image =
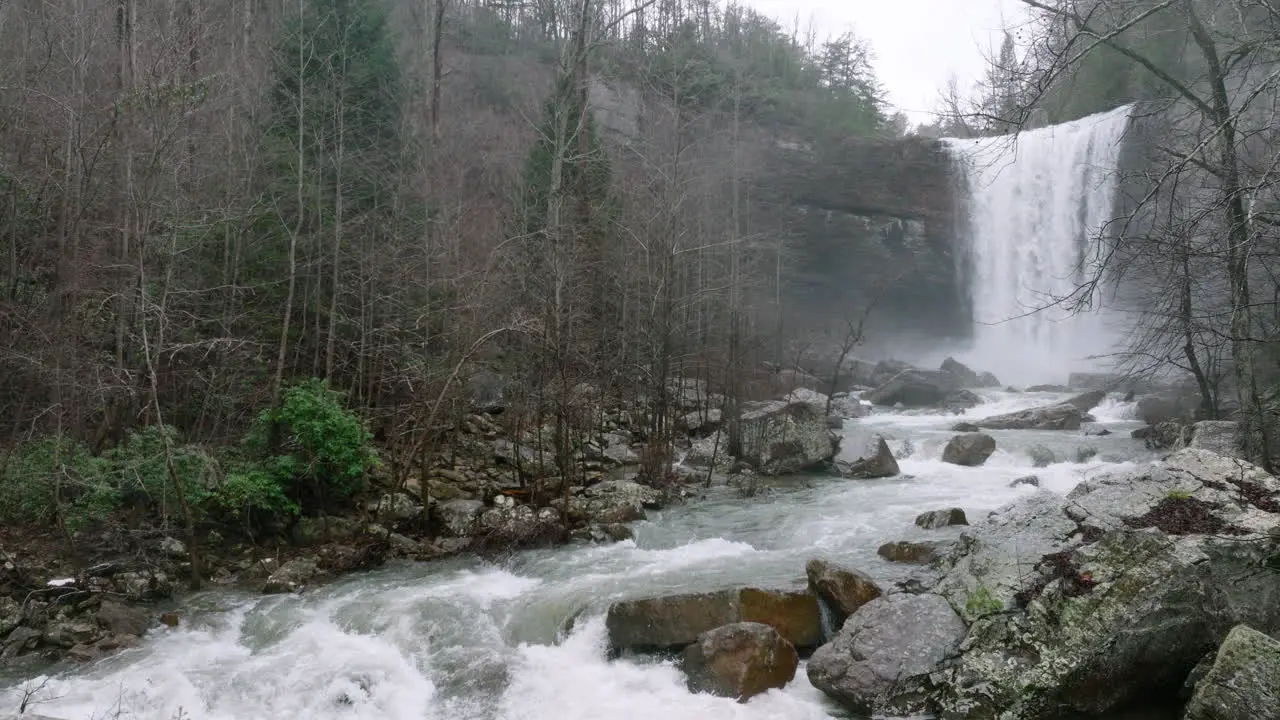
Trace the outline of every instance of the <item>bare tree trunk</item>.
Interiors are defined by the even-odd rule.
[[[304,76],[306,67],[305,44],[299,41],[297,68],[299,80],[296,100],[297,116],[296,189],[297,217],[290,233],[288,255],[288,278],[286,298],[282,313],[281,328],[277,350],[276,366],[272,386],[272,403],[279,403],[287,353],[291,319],[295,298],[297,279],[297,244],[302,230],[305,213],[305,152],[304,148],[306,99],[304,93],[304,83],[300,81]],[[304,12],[304,0],[298,0],[298,13],[301,18]]]

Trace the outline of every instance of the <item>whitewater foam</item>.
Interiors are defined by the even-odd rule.
[[[1101,271],[1099,241],[1114,216],[1121,141],[1129,123],[1130,105],[1070,122],[1008,136],[946,141],[965,177],[971,274],[967,279],[976,324],[972,349],[961,356],[975,366],[993,372],[1006,383],[1064,382],[1071,371],[1106,368],[1108,361],[1090,358],[1114,352],[1118,338],[1114,319],[1104,307],[1076,313],[1071,305],[1083,285]],[[1100,292],[1092,298],[1095,303],[1102,301]]]

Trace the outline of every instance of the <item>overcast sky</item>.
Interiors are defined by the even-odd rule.
[[[931,120],[931,113],[937,109],[940,92],[953,72],[959,77],[962,89],[967,89],[984,71],[985,56],[999,46],[999,32],[1003,19],[1014,25],[1024,17],[1019,0],[745,0],[748,4],[777,19],[786,27],[791,27],[798,16],[803,29],[812,20],[820,39],[851,30],[870,42],[875,53],[877,74],[888,93],[889,102],[909,115],[914,125]]]

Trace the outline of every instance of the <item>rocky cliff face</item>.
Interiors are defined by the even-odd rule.
[[[859,312],[871,296],[880,296],[874,322],[884,326],[872,334],[907,333],[935,340],[942,338],[960,339],[967,336],[972,321],[958,263],[958,187],[949,154],[940,141],[914,136],[902,138],[850,138],[813,144],[779,140],[769,129],[756,128],[751,155],[763,155],[762,163],[744,169],[751,181],[748,212],[753,234],[785,238],[783,321],[792,330],[843,328],[845,318]],[[647,103],[637,90],[596,79],[591,83],[590,98],[597,122],[621,146],[639,139]],[[758,143],[773,142],[761,153]]]
[[[758,179],[755,195],[773,202],[793,236],[794,261],[789,297],[794,305],[820,317],[836,308],[855,309],[871,294],[883,292],[878,319],[888,328],[929,337],[959,339],[967,336],[971,324],[966,291],[961,285],[959,242],[961,210],[951,158],[939,141],[914,136],[892,140],[855,138],[809,147],[780,144],[770,158],[768,172]]]

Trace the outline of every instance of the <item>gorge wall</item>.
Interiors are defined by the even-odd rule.
[[[870,323],[874,330],[871,344],[935,345],[969,338],[972,325],[967,288],[962,286],[960,273],[962,208],[953,161],[942,142],[910,135],[899,139],[856,138],[806,147],[780,143],[769,158],[768,171],[757,180],[756,197],[767,198],[793,238],[788,299],[795,314],[819,326],[823,320],[841,325],[842,315],[859,314],[868,301],[879,298]]]

